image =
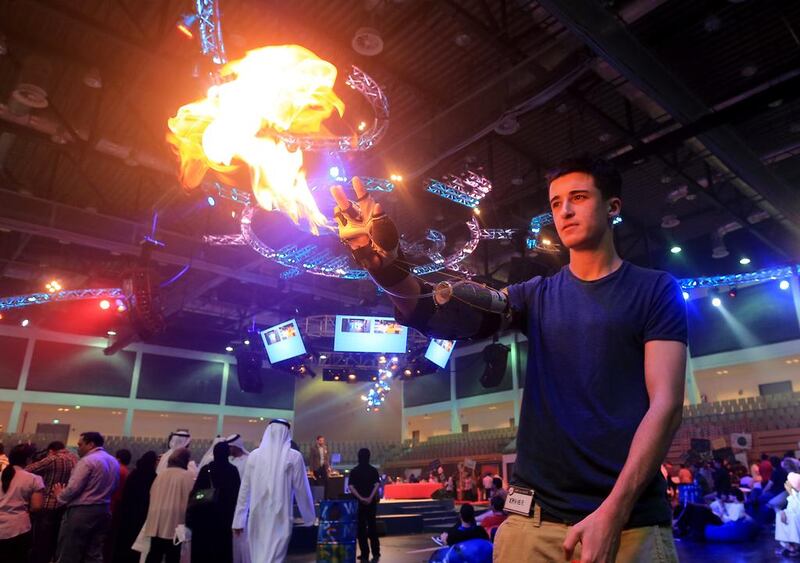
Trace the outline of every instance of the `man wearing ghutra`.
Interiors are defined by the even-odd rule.
[[[230,461],[238,470],[241,478],[243,478],[245,468],[249,454],[245,446],[241,435],[237,434],[234,434],[228,437],[224,440],[230,445]]]
[[[291,428],[288,420],[274,419],[268,424],[259,447],[248,455],[232,526],[235,536],[240,536],[246,527],[250,557],[252,561],[262,563],[281,562],[285,560],[293,525],[293,496],[297,502],[305,526],[311,526],[315,519],[314,503],[306,474],[306,467],[301,453],[291,448]]]
[[[188,430],[179,429],[169,434],[167,445],[167,451],[161,455],[156,471],[158,475],[168,468],[168,461],[171,455],[179,448],[189,448],[191,441],[191,436]],[[190,460],[187,470],[196,476],[198,472],[198,467],[196,463]]]

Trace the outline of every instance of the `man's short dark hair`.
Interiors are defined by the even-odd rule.
[[[370,450],[367,448],[361,448],[357,454],[358,462],[361,464],[368,464],[370,460],[371,454]]]
[[[762,461],[770,459],[767,453],[762,453],[761,455],[761,459]]]
[[[323,438],[325,437],[322,435],[318,435],[316,438],[316,440],[320,440],[318,439]]]
[[[79,434],[85,443],[93,443],[95,447],[102,447],[104,444],[104,437],[98,432],[90,431]]]
[[[59,451],[64,449],[65,448],[65,444],[61,441],[53,441],[47,446],[47,450],[50,451]]]
[[[120,449],[115,453],[115,457],[124,465],[129,465],[132,459],[132,455],[130,451],[126,449]]]
[[[498,477],[494,477],[492,481],[493,487],[497,489],[502,489],[503,484],[502,479]]]
[[[503,510],[505,502],[505,499],[500,495],[495,495],[491,500],[491,505],[493,510],[499,512]]]
[[[575,158],[564,160],[546,174],[548,186],[556,179],[571,173],[584,173],[590,175],[594,180],[595,185],[601,193],[605,200],[614,197],[621,198],[622,180],[621,174],[607,161],[603,159],[594,159],[585,155]]]
[[[467,523],[475,523],[475,511],[473,505],[466,503],[461,506],[460,511],[460,516],[463,521]]]

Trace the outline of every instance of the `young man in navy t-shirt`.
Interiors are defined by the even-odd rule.
[[[349,244],[355,257],[388,292],[395,305],[398,320],[437,338],[483,338],[503,329],[518,328],[527,335],[530,349],[517,440],[518,449],[512,495],[506,505],[517,509],[498,530],[495,542],[495,561],[519,563],[576,559],[583,561],[677,561],[671,530],[671,517],[659,468],[681,419],[686,359],[686,311],[680,288],[668,274],[638,267],[621,259],[614,248],[612,222],[621,213],[621,176],[604,161],[581,159],[565,162],[548,177],[550,205],[558,235],[570,254],[570,264],[550,278],[537,277],[504,289],[505,308],[499,315],[461,300],[433,300],[431,286],[409,275],[399,247],[395,227],[356,179],[354,185],[359,204],[350,203],[341,188],[334,188],[341,238]]]

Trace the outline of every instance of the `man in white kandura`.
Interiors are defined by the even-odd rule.
[[[291,426],[287,420],[275,419],[268,424],[259,447],[249,454],[246,465],[233,522],[234,537],[240,536],[246,527],[251,561],[261,563],[277,563],[285,560],[293,525],[293,495],[296,500],[305,526],[311,526],[315,519],[314,503],[306,474],[306,467],[301,453],[291,448]]]
[[[167,451],[161,455],[156,471],[158,475],[168,468],[168,461],[171,455],[179,448],[189,448],[191,441],[191,436],[188,430],[178,430],[169,434],[167,445]],[[197,464],[191,459],[187,470],[196,476],[199,470]]]

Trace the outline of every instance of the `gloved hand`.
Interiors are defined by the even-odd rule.
[[[331,192],[337,204],[334,212],[339,228],[340,239],[349,246],[357,262],[368,271],[373,271],[383,269],[393,264],[399,255],[399,234],[394,223],[383,211],[381,205],[370,196],[358,177],[351,180],[357,200],[351,202],[340,185],[332,186]]]

